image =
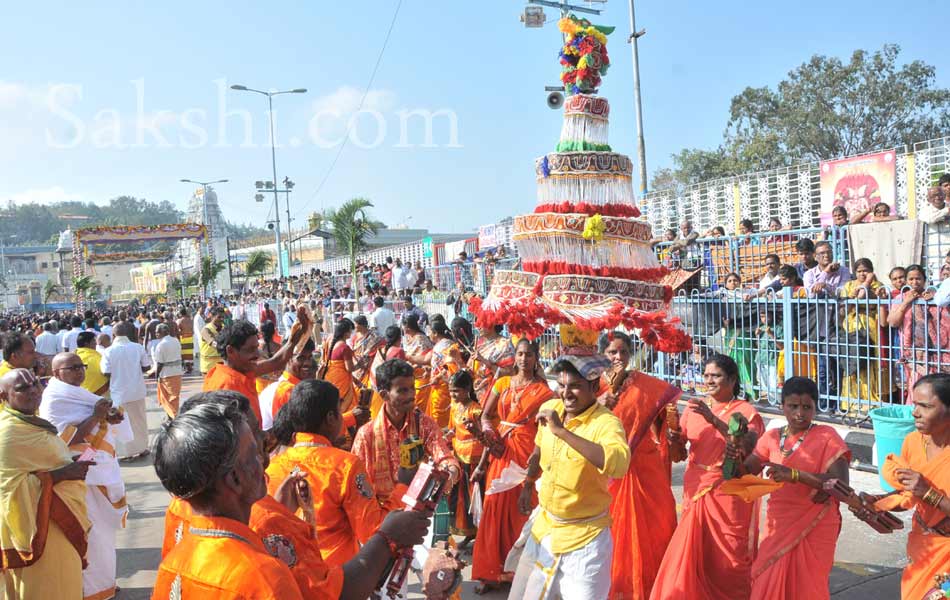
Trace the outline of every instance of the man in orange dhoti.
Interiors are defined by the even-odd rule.
[[[950,374],[937,373],[926,375],[917,381],[913,390],[914,416],[917,431],[910,433],[905,439],[900,456],[889,455],[882,469],[885,479],[901,493],[877,501],[876,508],[885,510],[914,509],[913,527],[908,537],[907,548],[909,563],[903,574],[901,586],[901,600],[915,600],[925,598],[928,591],[938,586],[935,579],[941,576],[950,578]]]
[[[339,566],[356,556],[360,547],[376,532],[389,510],[400,507],[406,486],[398,483],[400,489],[390,496],[389,503],[384,508],[377,499],[363,463],[357,456],[333,446],[331,440],[338,439],[342,432],[343,422],[338,389],[326,381],[313,380],[303,382],[294,389],[290,402],[277,417],[272,431],[278,444],[287,448],[272,459],[267,471],[270,478],[269,490],[276,495],[278,485],[298,469],[302,469],[311,490],[312,507],[305,507],[303,513],[308,514],[307,508],[312,511],[318,541],[324,560],[332,566]]]
[[[258,347],[258,329],[248,321],[237,320],[221,331],[216,340],[218,351],[224,359],[223,363],[214,365],[205,376],[203,391],[210,391],[223,389],[237,391],[248,398],[257,419],[257,424],[261,423],[260,408],[256,380],[259,375],[282,369],[290,358],[294,348],[309,330],[310,322],[303,316],[293,326],[290,337],[290,342],[286,344],[270,358],[264,360],[260,359]]]
[[[598,396],[623,423],[631,452],[630,464],[625,477],[611,481],[610,490],[613,500],[611,507],[614,559],[612,564],[610,600],[648,600],[665,551],[676,527],[676,505],[672,490],[665,407],[675,402],[682,393],[680,389],[637,371],[627,372],[632,350],[631,337],[621,332],[608,333],[605,353],[612,363],[612,371],[604,377]]]
[[[0,596],[11,598],[83,598],[83,570],[90,524],[86,512],[86,486],[83,482],[92,461],[73,461],[65,442],[58,436],[56,427],[35,415],[41,401],[41,383],[30,370],[13,368],[0,378],[0,505],[5,509],[0,512]]]
[[[360,552],[359,559],[340,568],[327,567],[320,556],[313,527],[293,516],[301,486],[299,476],[288,477],[278,490],[278,499],[265,495],[263,471],[268,455],[262,448],[262,435],[245,398],[229,392],[196,395],[185,404],[180,415],[156,438],[156,470],[166,489],[179,496],[172,501],[166,519],[163,559],[153,598],[167,598],[175,589],[181,598],[189,597],[188,591],[203,598],[229,598],[236,596],[267,599],[302,598],[367,598],[397,546],[409,546],[423,537],[427,515],[398,511],[382,525],[380,534],[370,539]],[[206,514],[211,511],[232,513],[238,519]],[[194,442],[190,448],[178,440]],[[191,465],[191,472],[181,466]]]

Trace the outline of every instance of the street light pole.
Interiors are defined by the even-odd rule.
[[[635,21],[634,0],[629,0],[629,16],[631,33],[628,41],[631,45],[632,52],[634,95],[638,142],[638,159],[640,179],[640,193],[642,197],[647,191],[647,174],[641,98],[638,50],[638,39],[645,34],[645,30],[637,31]]]
[[[273,104],[273,96],[292,93],[297,94],[307,93],[305,88],[281,91],[264,91],[255,89],[242,85],[231,85],[231,89],[238,91],[247,91],[265,95],[268,99],[268,104],[272,161],[272,171],[274,186],[275,240],[277,258],[276,262],[278,278],[282,276],[284,271],[281,250],[281,236],[279,214],[279,199],[277,181],[276,156],[276,143],[274,129]]]

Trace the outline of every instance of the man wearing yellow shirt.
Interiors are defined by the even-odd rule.
[[[85,376],[80,386],[98,396],[109,398],[109,376],[102,373],[100,365],[102,357],[96,349],[96,333],[92,331],[83,331],[77,337],[77,348],[76,352],[85,367]]]
[[[535,441],[536,447],[528,462],[526,485],[519,499],[519,507],[525,515],[532,510],[534,483],[540,476],[539,509],[517,568],[509,597],[536,600],[559,597],[574,600],[597,600],[608,598],[613,547],[610,532],[610,495],[607,482],[624,476],[629,466],[630,454],[622,423],[614,414],[596,401],[600,377],[611,364],[603,355],[561,357],[552,368],[557,375],[559,395],[541,406],[537,418],[540,426]]]
[[[225,317],[225,312],[223,308],[215,306],[211,312],[211,320],[200,332],[200,370],[202,374],[207,374],[214,366],[223,362],[223,359],[217,348],[216,341],[217,336],[223,328]]]
[[[0,339],[2,346],[3,359],[0,363],[0,377],[8,372],[20,368],[34,370],[36,359],[35,344],[30,337],[22,333],[14,331],[7,331]]]

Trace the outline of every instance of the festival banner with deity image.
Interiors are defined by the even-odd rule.
[[[837,160],[824,161],[820,162],[821,225],[832,224],[832,209],[837,206],[843,206],[847,211],[849,217],[869,209],[879,202],[887,204],[891,209],[891,215],[895,214],[896,190],[896,154],[894,149],[882,152]]]

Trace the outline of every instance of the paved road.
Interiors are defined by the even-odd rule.
[[[169,498],[159,482],[149,461],[143,460],[122,466],[123,476],[126,482],[131,510],[127,528],[118,533],[118,576],[122,600],[145,600],[149,598],[159,562],[165,512]],[[836,567],[831,578],[832,596],[837,600],[893,600],[899,597],[900,568],[906,564],[906,533],[887,536],[879,536],[847,511],[843,511],[843,526],[836,552]],[[853,487],[872,492],[878,489],[877,475],[851,471]],[[150,396],[148,416],[150,428],[154,434],[164,415],[154,400],[154,385],[149,385]],[[506,597],[504,590],[478,597],[473,591],[474,582],[465,581],[462,597],[467,600],[477,598],[500,600]],[[185,379],[183,387],[183,397],[200,390],[200,378]],[[674,486],[678,500],[681,494],[683,467],[677,464],[674,468]],[[417,584],[409,589],[415,592],[409,597],[422,598]],[[906,527],[910,524],[909,515],[904,515]]]

